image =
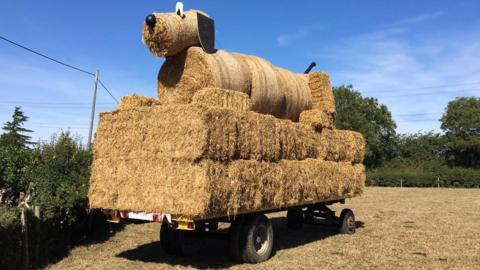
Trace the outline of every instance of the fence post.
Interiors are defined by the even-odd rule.
[[[437,178],[437,188],[440,188],[440,181],[438,175]]]
[[[35,266],[37,266],[39,261],[39,253],[41,237],[41,211],[40,206],[34,206],[34,216],[36,217],[35,228],[35,241],[34,258],[34,262]]]
[[[401,176],[400,181],[400,188],[404,187],[403,186],[403,179]]]
[[[23,264],[23,269],[28,270],[29,268],[29,251],[28,226],[28,222],[26,212],[26,206],[22,204],[21,209],[21,221],[23,237]]]

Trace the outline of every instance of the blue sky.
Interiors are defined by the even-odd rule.
[[[317,62],[316,69],[329,72],[333,85],[351,84],[365,96],[374,96],[389,107],[401,133],[410,133],[420,131],[439,130],[439,118],[449,100],[459,96],[478,96],[480,92],[480,1],[344,1],[184,1],[185,9],[199,9],[208,13],[216,22],[216,48],[262,56],[274,64],[300,73],[313,61]],[[100,78],[116,97],[136,93],[156,97],[156,75],[164,59],[154,57],[141,42],[141,29],[144,18],[151,12],[172,12],[176,1],[62,1],[58,0],[24,1],[3,1],[0,11],[0,34],[50,56],[90,71],[100,68]],[[9,120],[15,105],[21,106],[30,119],[26,127],[35,130],[34,139],[48,139],[50,135],[61,128],[68,128],[83,137],[87,137],[93,81],[91,77],[68,69],[0,41],[0,123]],[[97,99],[99,112],[115,109],[116,103],[101,89]]]

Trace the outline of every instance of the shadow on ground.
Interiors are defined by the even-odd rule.
[[[159,241],[142,245],[130,250],[124,251],[115,256],[123,258],[130,260],[157,263],[166,263],[172,265],[178,265],[204,269],[205,268],[226,268],[238,264],[229,258],[228,253],[228,230],[224,229],[217,232],[207,233],[200,235],[189,235],[183,242],[184,256],[179,256],[169,255],[162,252]],[[296,229],[287,229],[286,224],[285,217],[275,217],[271,219],[274,228],[275,240],[275,251],[298,247],[309,243],[327,238],[338,233],[337,227],[324,223],[319,223],[311,225],[304,224],[302,228]],[[357,229],[364,226],[363,222],[357,220],[356,225]]]

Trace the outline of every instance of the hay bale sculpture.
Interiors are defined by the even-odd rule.
[[[196,16],[209,16],[202,12],[191,10],[180,16],[174,13],[157,13],[143,28],[143,40],[153,55],[166,58],[158,74],[158,100],[135,95],[122,98],[119,109],[101,114],[93,148],[94,157],[89,194],[90,207],[96,208],[169,213],[173,215],[201,219],[304,204],[333,199],[352,197],[361,194],[364,188],[365,170],[362,163],[365,149],[363,137],[357,132],[335,129],[335,104],[329,78],[326,73],[297,74],[275,66],[260,57],[218,50],[208,53],[203,48]]]

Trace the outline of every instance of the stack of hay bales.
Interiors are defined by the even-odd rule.
[[[94,159],[89,193],[90,207],[96,208],[169,213],[175,216],[203,219],[345,198],[361,194],[364,188],[365,174],[363,165],[364,141],[360,133],[335,129],[335,107],[328,75],[316,71],[310,75],[296,74],[274,66],[266,60],[257,57],[222,51],[207,55],[201,48],[192,46],[167,58],[158,74],[158,100],[137,96],[123,97],[118,110],[101,114],[93,147]],[[161,30],[144,28],[144,39],[152,52],[158,56],[159,41],[155,41],[152,33]]]

